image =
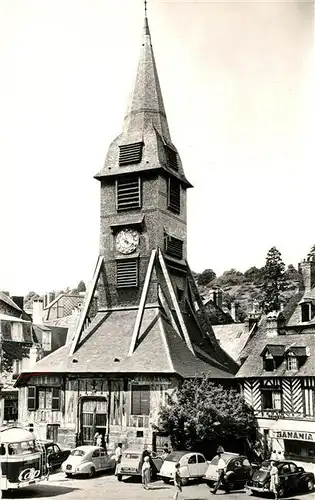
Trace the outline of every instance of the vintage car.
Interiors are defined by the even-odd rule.
[[[208,467],[208,463],[205,458],[203,454],[185,451],[174,451],[167,456],[164,461],[158,475],[165,483],[167,483],[174,480],[175,468],[175,464],[178,463],[181,465],[179,470],[181,477],[182,484],[185,485],[188,483],[189,479],[196,478],[202,478],[205,474]]]
[[[152,474],[152,478],[154,479],[161,467],[163,461],[161,457],[154,452],[149,452],[149,451],[137,448],[128,448],[123,451],[120,463],[117,464],[115,474],[119,482],[123,480],[123,476],[136,476],[141,477],[141,471],[144,458],[145,455],[149,456]]]
[[[233,453],[226,452],[221,455],[226,463],[226,471],[225,478],[228,484],[228,490],[237,489],[242,489],[250,478],[252,472],[252,468],[249,461],[246,456],[241,455]],[[210,462],[206,471],[204,479],[206,483],[210,486],[214,484],[218,476],[217,471],[219,458],[216,455]]]
[[[296,490],[311,492],[314,488],[314,474],[310,472],[306,472],[302,467],[299,467],[294,463],[290,461],[281,461],[277,463],[279,478],[279,484],[278,491],[279,497],[283,496],[288,492]],[[272,461],[268,460],[263,462],[259,468],[253,474],[250,480],[248,481],[246,486],[248,494],[255,493],[270,493],[270,465]]]
[[[79,446],[73,450],[66,460],[62,465],[62,469],[67,477],[71,477],[75,475],[83,475],[87,477],[93,477],[97,471],[115,469],[115,459],[107,453],[107,452],[104,448],[97,446]]]
[[[64,450],[60,449],[59,445],[53,442],[54,441],[50,441],[46,440],[48,441],[40,441],[41,446],[43,447],[46,453],[47,460],[49,465],[51,469],[56,469],[60,467],[70,454],[72,450]]]

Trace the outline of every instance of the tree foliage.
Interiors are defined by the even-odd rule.
[[[243,273],[233,268],[227,271],[226,271],[216,280],[216,284],[220,286],[230,285],[230,286],[242,284],[244,281],[244,277]]]
[[[83,280],[81,280],[78,284],[77,288],[77,292],[85,292],[86,290],[86,286]]]
[[[175,394],[167,406],[162,407],[159,414],[159,430],[168,433],[171,437],[174,449],[192,449],[201,448],[204,441],[220,443],[233,439],[248,438],[256,432],[256,422],[253,409],[247,406],[241,394],[233,389],[226,389],[214,383],[205,375],[202,379],[194,379],[185,381]]]
[[[256,266],[252,266],[252,267],[245,271],[244,274],[245,280],[256,284],[260,284],[263,280],[264,274],[264,268],[257,268]]]
[[[289,280],[296,281],[300,281],[301,277],[300,273],[298,272],[294,266],[295,265],[289,264],[284,274],[286,279]]]
[[[198,275],[197,280],[198,285],[206,285],[212,282],[216,277],[216,273],[211,269],[207,269],[202,272],[202,273]]]
[[[272,247],[268,252],[266,258],[266,264],[264,270],[263,293],[263,299],[262,306],[265,313],[280,310],[281,302],[281,292],[285,290],[286,288],[285,265],[282,260],[281,254],[276,247]]]

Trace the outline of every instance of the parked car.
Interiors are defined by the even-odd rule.
[[[288,492],[296,490],[307,491],[311,492],[314,488],[314,474],[310,472],[306,472],[302,467],[299,467],[294,463],[290,461],[281,461],[277,463],[279,478],[279,497],[283,496]],[[254,471],[253,475],[247,484],[247,492],[251,493],[255,492],[260,493],[268,493],[270,490],[270,468],[271,460],[267,460],[262,463],[258,470]]]
[[[123,451],[120,463],[118,463],[116,469],[115,474],[119,482],[123,480],[123,476],[136,476],[141,477],[141,472],[144,456],[147,454],[150,458],[150,462],[153,480],[157,474],[161,467],[163,461],[161,457],[156,454],[156,453],[141,449],[137,448],[128,448]]]
[[[226,471],[225,478],[229,486],[229,490],[236,489],[242,489],[250,478],[252,472],[252,468],[249,461],[246,456],[241,455],[233,453],[226,452],[222,454],[222,457],[226,463]],[[206,483],[211,487],[217,479],[218,475],[217,476],[218,460],[220,459],[216,455],[210,462],[206,471],[204,479]]]
[[[40,442],[41,446],[45,449],[48,462],[51,468],[51,469],[55,469],[60,468],[63,462],[64,462],[71,452],[69,449],[63,450],[59,447],[59,445],[49,440],[43,440],[41,441]]]
[[[194,453],[186,451],[174,451],[166,457],[158,474],[165,483],[167,483],[174,479],[175,469],[175,464],[178,463],[180,464],[180,469],[179,469],[182,480],[182,484],[185,485],[188,483],[189,479],[196,478],[202,478],[205,474],[208,467],[208,463],[205,458],[203,454],[199,453]]]
[[[93,477],[96,472],[103,470],[114,470],[116,464],[114,458],[110,456],[104,448],[97,446],[79,446],[73,450],[66,460],[62,465],[62,469],[68,478],[74,475],[83,475],[89,477]]]

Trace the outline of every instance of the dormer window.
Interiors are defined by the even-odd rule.
[[[301,303],[301,322],[306,322],[310,321],[311,317],[311,303],[309,302],[305,302]]]
[[[273,356],[268,351],[265,353],[264,360],[264,370],[267,371],[274,371],[275,367],[275,362]]]
[[[298,370],[299,366],[298,365],[298,359],[297,357],[292,354],[294,353],[289,353],[289,354],[287,358],[287,370],[293,371],[294,370]]]
[[[282,363],[285,351],[285,346],[283,345],[279,345],[269,344],[262,350],[261,355],[263,359],[264,370],[267,371],[273,371],[277,369],[281,363]]]

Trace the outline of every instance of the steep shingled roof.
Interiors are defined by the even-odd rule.
[[[315,356],[315,333],[302,334],[287,334],[272,338],[268,338],[265,331],[258,329],[252,340],[250,341],[240,357],[247,356],[243,364],[237,373],[236,378],[258,377],[262,377],[297,376],[315,376],[315,366],[314,362]],[[272,344],[273,348],[278,347],[282,352],[286,351],[290,348],[297,347],[308,347],[310,355],[306,357],[305,361],[299,369],[293,373],[287,370],[287,365],[285,357],[279,366],[273,371],[265,371],[261,354],[267,345]]]
[[[128,356],[129,344],[137,314],[137,310],[124,310],[102,313],[98,313],[99,319],[102,314],[103,318],[91,335],[87,333],[73,356],[69,356],[70,346],[64,346],[37,362],[33,369],[36,374],[49,372],[54,373],[143,373],[163,373],[176,374],[182,377],[186,378],[208,373],[214,378],[230,378],[234,376],[226,371],[223,365],[221,369],[215,359],[213,365],[210,359],[206,362],[202,360],[200,356],[195,357],[188,348],[184,340],[176,333],[171,325],[165,318],[158,307],[145,309],[142,323],[136,347],[132,355]],[[17,385],[22,384],[25,379],[25,374],[19,380]],[[207,353],[203,353],[206,358]]]
[[[6,294],[0,291],[0,301],[2,301],[8,305],[12,308],[16,309],[16,310],[21,312],[22,314],[22,311],[18,305]]]
[[[241,353],[249,339],[251,333],[244,323],[230,323],[232,324],[214,325],[212,327],[214,332],[217,339],[220,343],[220,346],[236,361],[238,361]]]
[[[123,131],[110,145],[103,169],[94,177],[98,179],[110,176],[115,176],[135,172],[135,165],[119,165],[119,146],[144,142],[144,149],[141,160],[137,165],[136,172],[160,169],[177,178],[188,187],[192,187],[185,176],[181,160],[176,148],[171,140],[161,89],[159,81],[147,18],[145,18],[142,43],[139,61],[134,86],[124,121]],[[177,170],[169,168],[165,146],[169,147],[177,154]]]

